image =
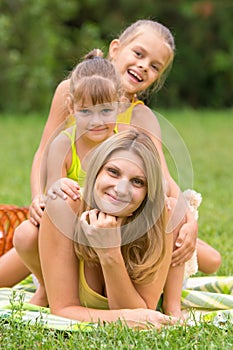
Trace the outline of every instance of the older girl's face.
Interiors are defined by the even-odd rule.
[[[110,46],[109,53],[115,66],[121,75],[122,85],[127,94],[134,94],[140,91],[144,91],[161,76],[162,73],[172,58],[173,54],[170,48],[161,36],[152,31],[144,31],[133,40],[123,47],[118,40],[113,40]]]
[[[113,153],[112,155],[102,168],[97,177],[94,188],[94,196],[97,206],[102,212],[116,216],[124,217],[129,216],[141,205],[147,193],[147,181],[142,160],[138,155],[126,150],[121,150]]]

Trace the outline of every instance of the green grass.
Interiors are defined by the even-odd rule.
[[[233,128],[233,110],[227,111],[183,111],[185,112],[174,111],[164,112],[162,116],[167,116],[172,125],[178,130],[188,149],[192,161],[194,176],[194,181],[193,185],[194,189],[202,194],[203,200],[199,212],[199,237],[203,239],[215,247],[222,253],[223,263],[217,275],[228,275],[233,274],[233,224],[232,220],[233,204],[233,188],[232,184],[233,176],[232,147],[233,148],[232,132]]]
[[[30,171],[34,154],[38,146],[45,122],[45,118],[37,115],[25,116],[0,115],[0,161],[1,167],[0,190],[0,203],[5,203],[21,205],[26,205],[30,204],[31,195],[30,194]]]
[[[185,143],[191,158],[194,176],[193,186],[195,190],[202,193],[203,199],[199,214],[199,236],[217,248],[222,253],[223,263],[217,275],[233,275],[233,223],[232,219],[233,205],[233,188],[232,184],[233,174],[232,148],[233,111],[198,111],[186,110],[184,111],[162,111],[162,115],[174,126]],[[158,332],[154,330],[143,332],[128,329],[121,324],[99,327],[90,332],[65,333],[45,330],[39,326],[26,325],[11,318],[7,324],[0,320],[0,349],[118,349],[210,349],[233,349],[233,325],[229,322],[222,328],[218,328],[212,324],[203,324],[190,327],[173,327]],[[29,175],[32,159],[40,138],[45,121],[43,117],[34,115],[27,117],[1,115],[0,120],[0,160],[1,166],[0,189],[0,203],[6,203],[22,205],[28,205],[30,201]],[[176,179],[176,171],[175,166],[167,155],[172,174]]]
[[[6,323],[0,323],[0,348],[9,350],[22,349],[35,350],[39,349],[48,350],[54,349],[75,350],[100,350],[98,349],[114,350],[118,349],[125,350],[133,349],[134,350],[150,350],[154,349],[179,350],[199,349],[204,350],[210,349],[217,350],[221,349],[228,350],[232,349],[233,345],[233,327],[231,323],[227,323],[224,329],[217,327],[212,324],[208,324],[196,325],[192,327],[180,326],[166,328],[159,331],[154,329],[146,331],[133,330],[126,327],[121,323],[99,326],[91,331],[85,332],[81,331],[73,332],[67,332],[46,330],[41,327],[41,325],[31,326],[20,321],[16,322],[13,318]]]

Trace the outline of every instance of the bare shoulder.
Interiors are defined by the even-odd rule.
[[[58,85],[56,89],[56,92],[65,93],[67,93],[69,91],[70,83],[70,79],[66,79],[62,81],[58,84]]]
[[[64,156],[64,152],[66,155],[71,149],[71,143],[70,139],[67,134],[62,131],[53,139],[53,140],[50,145],[50,153],[52,152],[54,153],[55,151],[57,155],[56,157],[62,153]],[[69,128],[65,130],[65,131],[70,134],[71,134],[72,130],[72,127]]]
[[[58,118],[63,120],[67,117],[69,113],[67,108],[66,105],[66,101],[68,94],[70,90],[70,80],[68,79],[65,80],[59,83],[56,89],[53,97],[52,104],[50,112],[50,116],[51,115],[55,113],[56,114]]]
[[[158,122],[155,112],[150,108],[144,104],[137,104],[133,109],[132,117],[137,118],[137,117],[141,117],[141,115],[143,115],[152,120],[154,120]]]
[[[133,126],[141,128],[143,131],[149,133],[158,138],[160,138],[161,132],[159,123],[157,118],[154,112],[147,106],[142,104],[139,104],[135,106],[133,110],[131,119],[131,123]]]
[[[49,113],[43,132],[40,144],[40,148],[47,144],[51,142],[51,141],[64,127],[66,119],[67,118],[69,114],[68,110],[66,106],[66,97],[69,90],[69,80],[65,80],[60,83],[57,87],[54,94],[51,105]]]

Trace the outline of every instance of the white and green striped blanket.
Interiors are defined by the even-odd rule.
[[[207,322],[209,321],[221,324],[229,319],[233,321],[233,276],[223,277],[197,277],[189,278],[186,285],[186,289],[182,291],[182,297],[181,301],[184,312],[188,312],[197,321]],[[0,318],[14,317],[33,324],[41,324],[46,328],[69,331],[75,331],[79,330],[88,331],[97,325],[90,323],[84,323],[50,314],[49,308],[38,307],[28,303],[35,289],[31,276],[13,288],[0,288]]]
[[[42,325],[46,328],[51,329],[67,331],[76,331],[80,330],[85,331],[89,331],[95,327],[96,327],[96,324],[92,323],[79,322],[79,321],[57,316],[51,314],[49,308],[41,307],[36,306],[29,303],[28,302],[31,298],[35,290],[35,286],[33,283],[31,276],[30,276],[14,287],[12,288],[0,288],[0,318],[8,319],[13,316],[16,320],[18,319],[22,321],[29,322],[32,324],[38,324]]]
[[[195,277],[189,278],[186,287],[186,289],[182,291],[182,297],[181,301],[183,309],[190,311],[195,318],[196,315],[196,319],[204,321],[212,321],[216,324],[221,324],[230,319],[233,323],[233,276],[215,276],[209,277]]]

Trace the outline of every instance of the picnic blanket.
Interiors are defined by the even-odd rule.
[[[210,276],[206,277],[193,277],[188,279],[186,287],[182,292],[182,296],[181,300],[182,308],[192,314],[192,317],[195,317],[197,321],[211,321],[216,325],[225,323],[228,319],[229,320],[233,321],[233,276]]]
[[[30,276],[12,288],[0,288],[0,319],[4,319],[7,321],[10,317],[14,317],[16,321],[18,320],[29,323],[33,325],[39,324],[48,329],[51,329],[65,331],[76,331],[80,330],[85,331],[89,331],[98,325],[90,322],[82,322],[50,314],[50,308],[36,306],[29,303],[29,301],[36,289],[36,288],[33,282],[32,276]]]
[[[229,319],[233,321],[233,276],[225,277],[224,276],[218,277],[197,277],[189,278],[186,285],[186,289],[182,291],[182,297],[181,301],[184,312],[188,313],[190,318],[196,322],[211,322],[217,325],[222,325]],[[98,325],[90,322],[81,322],[74,320],[57,316],[51,314],[49,308],[39,307],[28,303],[35,289],[31,276],[12,288],[0,288],[0,318],[6,319],[13,316],[17,319],[34,324],[38,323],[46,328],[67,331],[89,331]],[[190,321],[189,325],[192,325],[192,321]]]

